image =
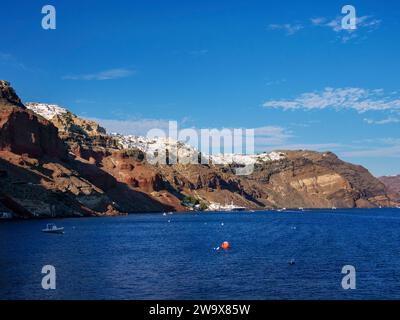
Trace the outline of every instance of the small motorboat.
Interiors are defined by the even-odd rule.
[[[55,224],[51,223],[52,224],[47,224],[45,229],[42,230],[42,232],[46,233],[63,234],[64,234],[64,227],[57,227]]]
[[[0,219],[9,219],[13,218],[13,214],[8,212],[0,212]]]

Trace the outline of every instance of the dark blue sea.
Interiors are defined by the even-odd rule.
[[[0,299],[400,299],[400,209],[356,209],[351,210],[322,210],[275,212],[211,213],[162,215],[158,214],[136,214],[122,217],[104,218],[76,218],[52,220],[0,221]],[[42,277],[41,270],[44,265],[53,265],[56,269],[56,290],[44,290],[41,285]],[[356,270],[356,290],[344,290],[341,285],[344,276],[341,272],[344,265],[353,265]],[[49,221],[65,228],[65,235],[46,234],[41,231]],[[227,251],[214,251],[224,241],[229,241],[231,248]],[[292,259],[296,264],[290,265]]]

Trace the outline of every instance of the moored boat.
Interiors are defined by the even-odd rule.
[[[11,219],[13,218],[13,214],[9,212],[0,212],[0,219]]]
[[[45,229],[42,229],[42,232],[46,233],[63,234],[64,232],[64,227],[57,227],[55,224],[51,223],[52,224],[47,224]]]

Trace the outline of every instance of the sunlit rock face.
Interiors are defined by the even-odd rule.
[[[378,178],[385,184],[386,188],[387,186],[388,193],[392,199],[396,201],[400,201],[400,175],[395,175],[393,176],[386,176]]]
[[[331,152],[322,153],[303,150],[294,151],[283,150],[253,155],[228,154],[200,155],[196,149],[182,142],[167,138],[149,138],[131,135],[109,134],[96,122],[80,118],[64,107],[52,104],[36,103],[23,104],[8,82],[0,80],[0,207],[4,212],[11,211],[16,216],[64,216],[113,215],[125,213],[201,210],[226,210],[230,208],[265,209],[278,208],[341,208],[391,206],[399,205],[396,198],[388,196],[387,187],[364,168],[343,161]],[[166,153],[171,161],[153,164],[148,161],[149,152]],[[237,167],[254,164],[252,173],[243,177],[235,174]],[[195,163],[180,160],[197,158],[202,161]]]

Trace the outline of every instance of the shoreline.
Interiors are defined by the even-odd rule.
[[[202,214],[206,213],[215,214],[233,214],[248,213],[273,212],[282,214],[285,213],[297,213],[321,211],[327,211],[331,212],[347,210],[351,211],[362,210],[391,210],[400,209],[399,207],[383,207],[379,208],[378,207],[374,208],[334,208],[336,209],[328,208],[301,208],[303,209],[296,208],[274,209],[253,209],[237,211],[177,211],[169,213],[156,211],[152,212],[140,212],[126,213],[111,215],[99,215],[77,216],[37,216],[28,218],[24,217],[0,218],[0,223],[3,221],[15,221],[38,220],[59,220],[75,218],[79,219],[82,218],[115,218],[127,216],[142,215],[162,215],[165,213],[168,215],[186,215],[191,213],[194,214]]]

